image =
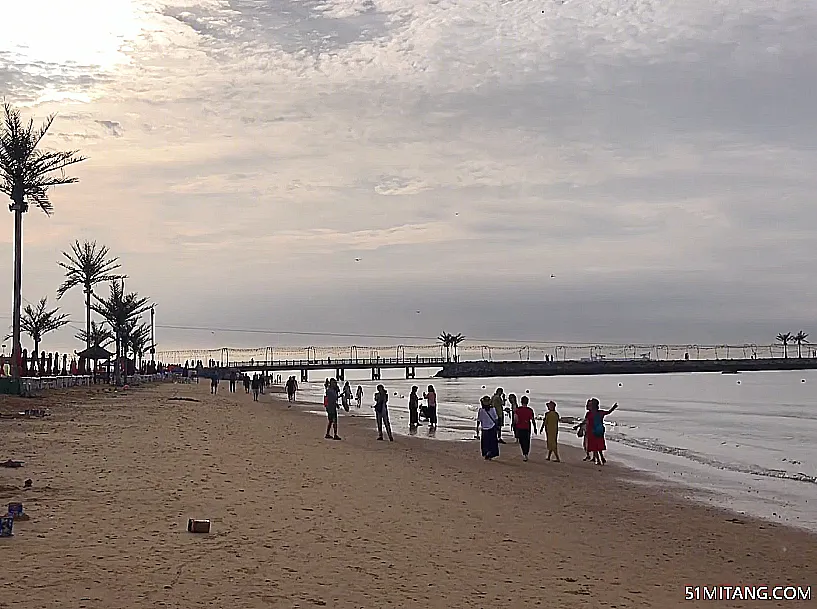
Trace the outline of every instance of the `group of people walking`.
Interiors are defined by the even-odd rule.
[[[506,399],[503,388],[498,388],[493,396],[483,396],[480,401],[480,407],[477,415],[476,432],[480,440],[482,456],[488,461],[500,456],[500,444],[507,444],[502,438],[502,429],[504,425],[504,415],[506,411],[512,418],[511,425],[515,440],[519,444],[524,462],[528,460],[531,444],[531,434],[546,433],[547,460],[561,461],[558,450],[558,434],[561,418],[556,410],[557,404],[552,400],[547,402],[547,411],[543,418],[541,428],[537,431],[534,412],[529,405],[529,398],[525,395],[518,402],[516,394],[508,394],[507,401],[510,406],[506,408]],[[600,465],[607,463],[603,453],[606,449],[604,418],[618,408],[617,402],[608,410],[602,410],[598,399],[592,398],[587,401],[585,418],[573,428],[582,439],[586,455],[584,461],[592,460]]]

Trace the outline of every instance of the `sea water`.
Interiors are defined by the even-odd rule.
[[[814,398],[817,387],[817,372],[778,371],[735,374],[706,373],[604,376],[518,377],[472,379],[419,378],[414,380],[401,379],[401,371],[383,371],[383,381],[366,380],[367,371],[346,373],[354,394],[358,384],[365,389],[364,405],[358,410],[353,402],[348,415],[341,410],[341,416],[373,416],[373,389],[381,382],[389,392],[389,413],[395,433],[408,433],[408,396],[412,385],[418,386],[420,398],[430,383],[437,390],[439,423],[436,433],[422,425],[416,434],[441,440],[474,441],[474,427],[479,398],[502,386],[507,394],[528,395],[539,420],[544,413],[547,400],[556,400],[561,417],[582,418],[588,397],[597,397],[605,409],[618,401],[619,409],[607,419],[608,459],[652,474],[652,479],[674,482],[690,497],[790,525],[817,530],[817,409]],[[300,385],[300,399],[322,404],[324,379]],[[569,424],[561,425],[560,443],[582,446]],[[502,456],[519,457],[517,447],[509,442]],[[532,451],[544,450],[534,443]]]

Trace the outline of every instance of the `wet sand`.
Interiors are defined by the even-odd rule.
[[[685,602],[684,586],[741,585],[817,585],[817,537],[686,501],[672,488],[634,484],[636,474],[613,464],[600,468],[581,462],[581,454],[564,446],[564,464],[548,463],[538,442],[528,463],[522,463],[516,445],[507,444],[498,462],[484,462],[476,442],[443,442],[399,436],[395,443],[377,442],[372,419],[340,417],[341,442],[324,440],[325,421],[267,394],[257,403],[241,389],[231,396],[223,382],[216,398],[204,382],[198,385],[165,384],[120,392],[77,389],[35,400],[0,399],[0,411],[48,406],[54,414],[46,420],[0,420],[0,458],[25,460],[23,469],[0,469],[0,502],[22,501],[31,521],[15,523],[15,537],[0,540],[0,608],[307,607],[676,607],[713,606],[713,602]],[[721,607],[817,606],[817,600],[803,602],[717,601]],[[210,535],[187,534],[187,517],[212,519]],[[33,479],[33,489],[22,490],[25,478]]]

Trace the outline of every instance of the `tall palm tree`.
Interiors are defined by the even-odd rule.
[[[65,270],[65,281],[58,287],[57,294],[59,300],[68,290],[81,285],[85,294],[86,314],[86,348],[91,347],[91,309],[93,289],[96,284],[125,278],[113,272],[121,267],[117,257],[110,257],[108,247],[103,245],[97,246],[96,241],[86,241],[81,244],[78,240],[72,244],[70,253],[63,250],[62,254],[66,261],[58,261],[57,264]]]
[[[136,292],[126,293],[123,279],[111,281],[110,286],[110,295],[105,300],[94,294],[96,301],[92,306],[94,310],[102,316],[110,326],[114,334],[116,358],[115,379],[117,386],[121,384],[120,364],[123,344],[127,347],[127,342],[129,327],[132,322],[149,309],[148,298],[139,296]]]
[[[458,361],[458,346],[465,340],[465,336],[460,333],[450,336],[451,344],[453,348],[454,361]]]
[[[19,379],[22,286],[22,217],[32,204],[48,215],[54,210],[48,198],[48,189],[55,186],[77,182],[77,178],[69,177],[64,174],[64,169],[85,159],[75,151],[46,152],[38,148],[54,121],[55,115],[48,116],[40,128],[35,128],[32,119],[27,123],[23,122],[20,112],[9,104],[3,103],[2,127],[0,131],[0,192],[10,197],[12,204],[8,207],[15,217],[14,240],[14,278],[13,285],[12,378]]]
[[[790,331],[785,333],[778,334],[776,338],[778,342],[782,343],[784,350],[784,357],[786,358],[788,357],[787,353],[787,349],[788,345],[792,340],[794,338]]]
[[[450,363],[450,353],[452,345],[451,338],[452,340],[452,335],[446,332],[441,332],[437,339],[437,340],[441,342],[446,352],[446,361]]]
[[[69,323],[67,314],[61,314],[58,307],[52,310],[47,310],[47,298],[43,297],[34,308],[29,304],[25,306],[21,316],[21,330],[30,336],[34,344],[33,356],[39,357],[39,347],[43,337],[48,333],[59,329]]]
[[[798,358],[802,358],[802,346],[806,341],[809,335],[801,330],[791,338],[797,344],[798,350]]]
[[[92,321],[90,325],[90,333],[85,330],[81,330],[74,336],[79,340],[86,343],[89,346],[100,347],[104,348],[108,344],[114,340],[114,336],[111,330],[103,324],[98,324]]]

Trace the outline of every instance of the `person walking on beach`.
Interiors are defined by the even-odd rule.
[[[556,403],[550,400],[547,404],[548,410],[543,420],[542,428],[546,433],[547,450],[548,450],[547,460],[550,461],[553,455],[556,462],[560,462],[558,450],[558,425],[560,420],[560,416],[556,411]]]
[[[348,412],[350,408],[350,404],[353,396],[352,391],[350,385],[348,381],[346,381],[343,388],[342,397],[342,405],[345,411]]]
[[[340,391],[336,379],[332,379],[327,383],[325,401],[325,407],[328,418],[328,422],[325,437],[327,439],[341,440],[338,434],[337,426],[338,420],[338,403]],[[333,428],[334,435],[329,434]]]
[[[292,404],[295,400],[295,396],[297,389],[297,384],[294,376],[290,376],[286,383],[286,390],[290,409]]]
[[[429,424],[433,430],[437,428],[437,394],[432,384],[427,387],[427,392],[423,394],[423,396],[427,403],[426,410]]]
[[[511,413],[511,424],[512,430],[515,440],[515,442],[519,442],[519,438],[516,429],[516,419],[515,414],[518,407],[517,395],[512,393],[508,395],[508,401],[510,405]]]
[[[535,415],[529,404],[529,400],[527,396],[523,396],[520,405],[515,409],[512,422],[523,457],[523,461],[528,461],[531,444],[531,432],[536,433],[536,424],[534,419]]]
[[[419,405],[419,396],[417,395],[418,387],[413,385],[408,401],[410,417],[410,430],[416,430],[419,425],[419,419],[418,415]]]
[[[586,430],[585,434],[587,441],[586,452],[593,454],[593,462],[598,465],[603,465],[607,463],[603,453],[606,449],[604,421],[604,417],[612,413],[619,407],[616,402],[609,411],[601,410],[598,399],[592,397],[587,404],[589,408],[586,417]]]
[[[244,375],[243,373],[243,384],[245,389],[245,393],[249,394],[251,385],[250,377],[245,373]]]
[[[260,388],[261,380],[257,374],[252,377],[251,385],[253,396],[253,401],[258,401]]]
[[[235,393],[236,387],[237,374],[235,371],[231,371],[229,379],[229,389],[230,393]]]
[[[482,456],[487,460],[491,460],[499,456],[500,451],[498,441],[498,435],[497,426],[498,420],[492,405],[492,398],[488,396],[483,396],[480,401],[480,408],[477,414],[476,431],[477,435],[480,439],[481,449]]]
[[[219,382],[219,378],[217,374],[214,374],[211,378],[211,394],[217,394],[218,386]]]
[[[505,444],[505,441],[501,439],[502,429],[504,425],[504,408],[505,400],[503,388],[496,388],[495,394],[491,398],[491,404],[496,414],[497,420],[496,427],[497,425],[497,439],[499,444]]]
[[[393,441],[393,437],[389,419],[387,401],[388,403],[388,393],[382,384],[377,386],[377,390],[375,394],[375,409],[378,431],[378,436],[377,440],[383,441],[383,426],[385,425],[389,441]]]
[[[361,408],[362,403],[364,395],[364,392],[362,386],[358,385],[356,392],[356,406],[358,409]]]

